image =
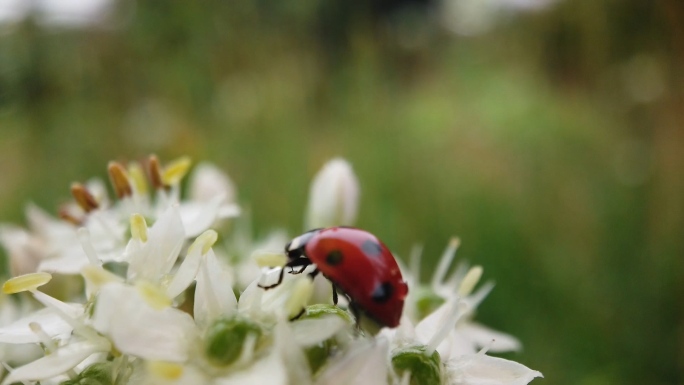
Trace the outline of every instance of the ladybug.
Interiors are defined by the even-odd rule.
[[[268,289],[278,286],[282,281],[285,266],[291,268],[293,274],[301,274],[310,264],[315,264],[316,269],[309,274],[313,278],[320,272],[333,284],[333,302],[337,304],[337,289],[341,290],[350,300],[350,308],[358,318],[358,310],[362,311],[381,325],[392,327],[398,327],[404,304],[404,300],[408,292],[408,287],[402,276],[397,262],[387,247],[374,235],[361,229],[346,227],[334,227],[330,228],[311,230],[291,240],[285,247],[288,261],[281,271],[277,283],[260,288]],[[299,271],[294,271],[294,267],[300,267]]]

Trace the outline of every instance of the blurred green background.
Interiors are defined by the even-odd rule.
[[[485,267],[485,276],[498,284],[477,315],[483,323],[518,336],[526,344],[524,352],[506,356],[545,373],[539,384],[675,384],[684,382],[684,345],[682,259],[684,252],[684,3],[678,0],[565,0],[526,13],[509,7],[495,13],[489,26],[465,36],[447,31],[444,4],[433,1],[301,1],[291,2],[165,1],[135,2],[121,0],[103,28],[45,28],[36,16],[0,29],[0,222],[24,223],[23,208],[30,200],[52,211],[69,198],[69,184],[95,175],[105,177],[107,161],[138,159],[153,151],[166,161],[183,154],[220,165],[237,184],[241,202],[250,208],[258,234],[283,226],[293,235],[301,231],[310,179],[326,160],[339,155],[351,161],[363,187],[359,226],[375,233],[404,258],[415,243],[425,244],[425,279],[452,234],[464,241],[458,256]]]

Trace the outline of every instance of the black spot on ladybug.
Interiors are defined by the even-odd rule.
[[[384,282],[377,285],[373,291],[371,295],[372,300],[379,303],[384,303],[390,299],[393,293],[394,289],[390,282]]]
[[[326,257],[326,264],[333,266],[337,265],[341,263],[343,259],[343,254],[338,250],[334,250],[330,252],[329,252]]]
[[[371,240],[367,240],[362,243],[361,248],[363,252],[370,256],[372,256],[376,257],[381,255],[382,253],[382,247],[376,242]]]

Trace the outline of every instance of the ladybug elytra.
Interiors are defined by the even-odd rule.
[[[319,272],[332,282],[333,288],[333,302],[337,305],[337,289],[345,293],[350,300],[350,308],[358,316],[359,309],[380,324],[389,327],[395,327],[399,324],[408,287],[402,276],[397,262],[387,247],[374,235],[363,230],[347,227],[334,227],[323,229],[315,229],[298,236],[285,246],[288,261],[281,271],[278,282],[269,286],[260,286],[266,289],[272,288],[282,283],[284,267],[301,267],[296,273],[301,273],[308,265],[315,264],[317,268],[309,274],[314,278]]]

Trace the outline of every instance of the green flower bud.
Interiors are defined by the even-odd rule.
[[[110,362],[102,362],[90,365],[79,374],[79,385],[113,385],[113,364]]]
[[[328,358],[332,356],[337,349],[338,345],[338,340],[332,338],[318,344],[314,346],[308,347],[305,351],[305,355],[307,359],[312,373],[315,374],[327,362]]]
[[[245,342],[249,335],[258,339],[262,334],[261,328],[255,323],[240,317],[232,317],[234,318],[222,319],[217,321],[209,327],[205,335],[205,351],[206,355],[213,364],[219,366],[226,366],[231,364],[239,358],[242,352]]]
[[[409,347],[396,349],[392,354],[392,365],[397,375],[402,376],[408,371],[411,377],[410,381],[410,385],[442,385],[442,365],[439,353],[435,351],[430,355],[426,354],[426,346],[411,346]]]
[[[340,341],[334,337],[321,342],[316,345],[306,348],[305,352],[311,371],[315,374],[318,370],[322,368],[329,358],[337,351],[340,346]],[[303,315],[297,320],[322,318],[328,316],[335,316],[340,318],[349,324],[353,324],[353,320],[350,314],[346,311],[337,306],[328,304],[316,304],[307,306]]]
[[[427,287],[422,286],[417,289],[416,294],[417,301],[416,302],[416,306],[418,314],[419,319],[422,319],[436,310],[440,306],[446,301],[443,298],[439,296]]]
[[[304,313],[299,319],[315,318],[319,318],[328,315],[334,315],[339,317],[351,324],[353,322],[352,318],[348,312],[344,310],[337,306],[328,304],[316,304],[307,306]]]
[[[113,385],[113,364],[110,362],[102,362],[100,363],[96,363],[89,366],[80,373],[77,378],[61,382],[60,385]]]

